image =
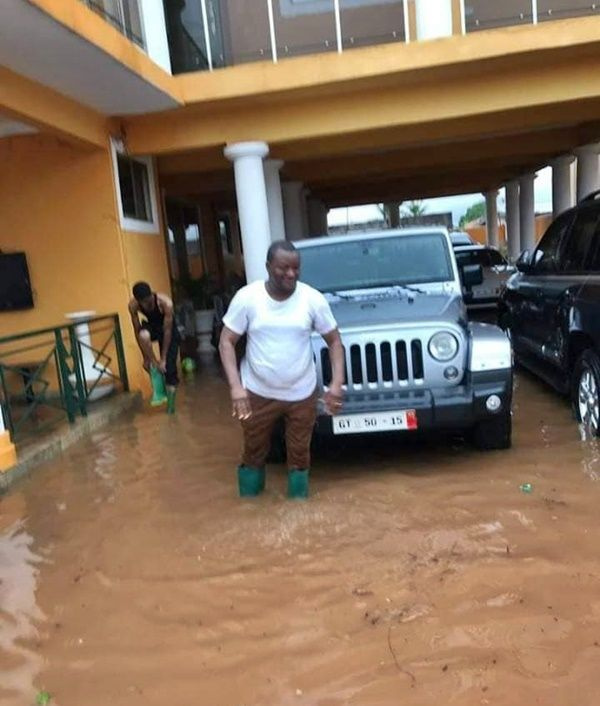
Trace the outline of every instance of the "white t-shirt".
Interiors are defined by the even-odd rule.
[[[233,299],[223,320],[225,326],[238,335],[247,334],[246,354],[241,365],[241,377],[243,386],[248,390],[264,398],[288,401],[297,401],[305,399],[313,393],[317,381],[310,335],[315,331],[323,336],[338,327],[328,302],[319,291],[298,281],[294,293],[285,301],[276,301],[268,294],[264,281],[258,281],[241,288]]]

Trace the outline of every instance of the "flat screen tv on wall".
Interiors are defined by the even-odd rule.
[[[9,311],[29,309],[33,307],[33,299],[28,267],[25,253],[0,253],[0,311]]]

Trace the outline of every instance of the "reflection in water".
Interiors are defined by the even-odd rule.
[[[183,388],[176,417],[147,411],[75,447],[3,498],[2,510],[12,507],[0,545],[2,567],[1,664],[8,677],[1,682],[0,700],[14,706],[30,706],[32,683],[53,693],[54,702],[79,706],[121,706],[207,703],[213,706],[358,706],[454,704],[458,706],[519,706],[537,703],[572,706],[575,684],[578,706],[596,706],[600,680],[600,558],[597,550],[599,447],[597,440],[581,441],[566,402],[524,374],[517,382],[514,449],[482,455],[457,438],[374,438],[331,443],[314,462],[311,499],[305,504],[285,501],[285,471],[279,467],[269,468],[266,493],[255,501],[240,501],[234,487],[240,439],[222,382],[204,372]],[[533,493],[520,492],[522,483],[532,483]],[[35,553],[53,559],[41,564]]]
[[[32,703],[35,696],[34,682],[41,668],[42,659],[35,650],[24,646],[25,642],[35,639],[38,635],[34,622],[43,620],[44,616],[36,604],[36,585],[38,570],[37,566],[42,559],[30,549],[34,539],[26,532],[24,522],[19,520],[0,533],[0,673],[2,677],[0,681],[0,696],[4,697],[3,703],[25,704]]]

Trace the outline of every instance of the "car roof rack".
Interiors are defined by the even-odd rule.
[[[579,203],[589,202],[591,201],[595,201],[600,194],[600,190],[595,190],[580,200]]]

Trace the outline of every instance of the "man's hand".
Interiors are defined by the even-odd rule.
[[[242,387],[236,387],[231,389],[232,409],[232,416],[241,421],[248,419],[252,413],[248,392]]]
[[[326,412],[331,415],[335,415],[340,412],[343,404],[343,391],[341,385],[332,383],[324,396],[323,400]]]
[[[163,375],[166,374],[166,360],[161,359],[158,363],[157,366],[158,369]]]

